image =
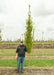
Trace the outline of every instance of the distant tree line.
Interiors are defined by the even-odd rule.
[[[5,42],[3,43],[18,43],[22,40],[20,39],[18,39],[13,41],[11,40],[5,40],[7,41],[3,40],[2,41],[0,40],[1,43]],[[43,40],[45,41],[40,40],[37,40],[33,41],[33,43],[37,43],[41,42],[45,43],[43,42],[54,42],[54,40]]]

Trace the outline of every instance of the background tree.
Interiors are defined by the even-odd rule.
[[[34,29],[33,27],[33,43],[35,41],[34,38],[35,27]]]
[[[1,32],[1,28],[0,30],[0,43],[2,39]]]
[[[29,4],[29,10],[28,15],[28,19],[26,19],[26,26],[25,39],[25,43],[27,48],[27,52],[30,53],[31,52],[33,41],[32,43],[33,38],[32,31],[33,31],[33,27],[32,23],[31,14],[30,8],[31,6]]]

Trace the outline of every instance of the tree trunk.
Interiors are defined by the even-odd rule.
[[[29,59],[28,62],[28,68],[30,71],[30,53],[28,53],[29,58],[27,59]]]

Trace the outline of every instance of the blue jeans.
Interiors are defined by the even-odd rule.
[[[24,61],[25,57],[18,57],[17,60],[17,69],[19,72],[20,68],[20,63],[21,65],[21,71],[23,71],[23,69]]]

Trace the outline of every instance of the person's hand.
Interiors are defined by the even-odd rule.
[[[24,57],[27,58],[27,56]]]
[[[16,58],[17,60],[17,55]]]

